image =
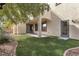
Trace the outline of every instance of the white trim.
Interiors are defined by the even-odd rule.
[[[69,40],[68,39],[70,38],[68,37],[59,37],[59,39]]]

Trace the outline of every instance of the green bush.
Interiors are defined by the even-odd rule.
[[[12,38],[8,35],[6,35],[4,30],[1,28],[0,29],[0,44],[10,42],[11,39],[12,41]]]

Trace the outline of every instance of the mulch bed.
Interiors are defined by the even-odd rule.
[[[16,41],[12,41],[12,42],[1,44],[0,45],[0,56],[15,56],[16,55],[16,51],[17,43]]]
[[[79,47],[75,47],[77,48],[71,48],[65,51],[64,56],[79,56]]]

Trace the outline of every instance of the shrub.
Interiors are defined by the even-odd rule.
[[[12,36],[11,38],[10,36],[5,34],[5,32],[1,27],[0,29],[0,44],[10,42],[12,40]]]

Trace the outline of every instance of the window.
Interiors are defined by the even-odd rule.
[[[39,25],[35,24],[35,31],[38,31],[38,26]]]
[[[47,23],[45,22],[46,23],[42,23],[42,31],[47,31]]]
[[[65,21],[61,21],[61,36],[64,37],[69,37],[69,21],[67,20]]]

